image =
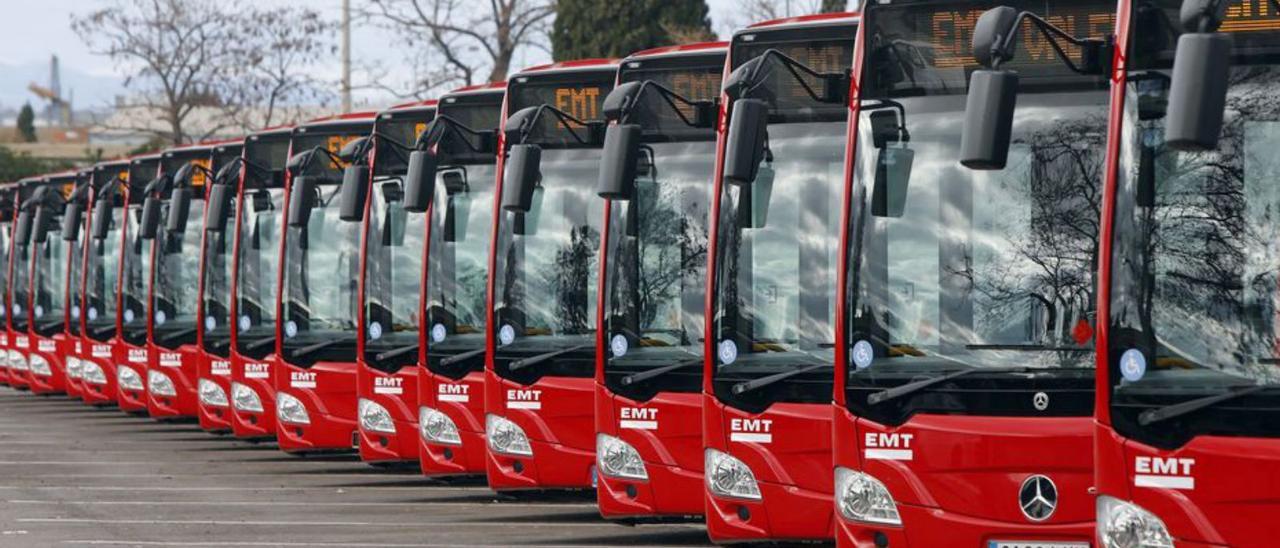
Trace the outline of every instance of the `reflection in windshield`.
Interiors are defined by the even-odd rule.
[[[151,256],[150,249],[151,240],[140,238],[139,224],[141,213],[141,205],[129,205],[128,211],[129,219],[128,241],[126,245],[124,261],[124,276],[121,299],[122,324],[126,334],[137,336],[145,335],[145,316],[147,308],[145,299],[149,296],[146,273],[150,271]]]
[[[241,218],[237,284],[237,309],[240,316],[237,320],[237,344],[243,352],[256,338],[269,336],[275,331],[276,291],[279,256],[281,210],[284,191],[281,187],[263,190],[246,190],[243,199]]]
[[[232,262],[231,258],[234,227],[229,224],[224,230],[204,232],[203,244],[204,276],[202,288],[203,313],[204,317],[202,326],[205,331],[203,341],[205,349],[225,357],[225,345],[221,344],[229,337],[230,309],[229,305]],[[239,201],[234,196],[228,200],[227,214],[234,220]],[[194,209],[190,224],[195,224]]]
[[[38,259],[36,277],[37,292],[33,312],[34,317],[39,324],[42,319],[53,320],[63,318],[66,293],[68,258],[68,247],[59,234],[51,230],[43,244],[38,244],[37,255]],[[60,226],[61,215],[51,221],[51,226]]]
[[[69,328],[72,335],[79,335],[81,331],[81,325],[80,321],[82,304],[80,290],[82,279],[84,252],[84,240],[86,236],[86,213],[82,213],[81,229],[76,231],[76,239],[70,243],[70,259],[68,267],[68,275],[70,296],[68,309],[70,317]],[[0,283],[0,288],[4,287]]]
[[[9,259],[11,238],[10,236],[11,224],[4,224],[0,229],[0,265],[4,265],[0,269],[0,292],[4,295],[8,295],[8,288],[10,276],[10,266]],[[0,318],[8,318],[8,308],[7,303],[0,304]]]
[[[430,351],[451,355],[483,346],[486,300],[485,290],[487,270],[489,237],[491,226],[495,169],[492,164],[469,164],[462,167],[466,183],[449,188],[444,170],[437,177],[436,192],[433,202],[428,253],[428,271],[425,297]]]
[[[1280,199],[1280,161],[1275,152],[1280,136],[1280,108],[1275,91],[1280,85],[1280,68],[1273,66],[1240,66],[1232,69],[1226,119],[1217,151],[1180,153],[1166,148],[1163,142],[1164,115],[1139,114],[1136,106],[1146,106],[1167,92],[1160,79],[1130,83],[1126,105],[1114,252],[1113,293],[1115,302],[1112,317],[1118,336],[1116,352],[1139,348],[1149,363],[1145,375],[1129,374],[1120,382],[1120,390],[1181,389],[1189,396],[1245,384],[1280,384],[1280,371],[1277,367],[1277,297],[1280,293]]]
[[[204,200],[193,198],[189,203],[190,218],[182,232],[169,232],[165,220],[168,208],[166,206],[157,235],[157,261],[155,265],[155,316],[153,320],[156,328],[175,329],[187,329],[195,326],[197,307],[197,294],[191,290],[197,286],[200,266],[200,255],[196,252],[201,241],[202,226],[199,220],[204,207]],[[203,187],[196,187],[196,195],[203,191]]]
[[[860,221],[852,232],[850,267],[855,271],[850,344],[869,344],[876,361],[858,363],[851,371],[922,365],[945,369],[961,367],[1091,367],[1093,360],[1090,350],[1107,105],[1106,93],[1020,94],[1008,167],[999,171],[973,171],[957,165],[965,96],[902,99],[910,143],[877,146],[871,132],[873,111],[861,115],[853,217]],[[880,160],[885,149],[901,147],[915,151],[909,179],[887,176]],[[872,202],[877,192],[903,201],[901,216],[888,216]]]
[[[573,335],[575,340],[594,333],[598,271],[597,257],[604,202],[596,196],[594,186],[599,170],[599,150],[562,149],[544,151],[541,164],[542,181],[534,193],[533,208],[525,214],[502,211],[503,226],[497,246],[498,268],[494,274],[496,282],[496,313],[501,331],[510,325],[517,337],[557,335]]]
[[[85,313],[90,336],[95,336],[94,329],[115,325],[116,320],[117,294],[121,245],[121,232],[123,225],[124,208],[116,207],[112,209],[110,226],[104,239],[92,239],[89,251],[88,279],[86,283],[86,300],[87,308]],[[98,340],[107,340],[104,336]]]
[[[653,175],[638,177],[635,197],[631,200],[614,202],[610,221],[609,298],[606,319],[610,340],[623,337],[627,344],[620,353],[616,347],[605,368],[631,370],[653,368],[702,357],[707,239],[707,219],[711,194],[709,175],[714,168],[715,142],[657,143],[649,145],[653,152]]]
[[[305,227],[289,226],[284,284],[286,288],[284,314],[286,338],[310,342],[321,332],[345,331],[354,333],[358,302],[356,298],[359,267],[359,223],[342,221],[338,217],[340,185],[323,184],[318,186],[319,197]]]
[[[16,246],[13,264],[13,287],[11,297],[11,320],[14,329],[18,331],[26,331],[28,323],[28,310],[30,290],[30,261],[33,245]]]
[[[769,145],[774,161],[761,163],[759,177],[750,185],[725,184],[720,209],[716,301],[717,373],[774,373],[781,364],[762,354],[785,352],[793,355],[785,365],[792,366],[801,361],[833,361],[835,269],[843,174],[845,121],[769,125]]]
[[[366,331],[368,338],[367,352],[374,355],[399,346],[418,343],[418,333],[424,234],[425,230],[425,214],[420,212],[408,212],[402,206],[401,182],[397,179],[374,182],[370,205],[370,220],[367,234],[366,281],[366,315],[369,325]]]

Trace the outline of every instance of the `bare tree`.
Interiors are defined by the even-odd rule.
[[[261,10],[242,11],[236,16],[242,22],[234,64],[231,68],[230,92],[234,95],[228,102],[236,107],[228,113],[235,117],[243,128],[250,129],[297,121],[304,105],[323,105],[333,98],[332,83],[317,76],[314,70],[325,58],[337,54],[337,48],[332,39],[336,29],[334,22],[325,19],[318,11],[309,8],[280,7]]]
[[[505,79],[518,52],[527,48],[545,48],[547,27],[555,12],[555,0],[492,0],[487,3],[462,0],[368,0],[362,11],[365,16],[381,23],[401,36],[408,51],[420,51],[424,48],[437,62],[430,65],[437,68],[415,78],[413,94],[450,85],[469,85],[485,81],[500,81]],[[422,67],[427,65],[415,57],[415,67]]]
[[[123,128],[151,134],[165,141],[180,144],[189,140],[187,121],[197,108],[208,106],[220,107],[224,90],[220,87],[236,45],[235,22],[225,17],[227,3],[210,0],[110,0],[107,6],[84,15],[72,17],[72,27],[93,52],[108,56],[126,73],[125,88],[133,92],[131,106],[140,109],[142,113],[135,122],[125,122]],[[203,130],[210,135],[224,128],[225,123],[213,123]],[[151,126],[150,122],[156,113],[163,117],[165,127]]]
[[[847,10],[847,1],[843,0],[742,0],[733,3],[731,7],[719,14],[718,19],[723,33],[727,35],[738,29],[757,22],[789,17]]]

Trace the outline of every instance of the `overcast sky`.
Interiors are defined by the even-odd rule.
[[[72,13],[85,13],[104,3],[100,0],[4,0],[4,12],[0,22],[0,69],[6,73],[0,80],[0,107],[15,107],[26,101],[37,102],[26,89],[28,82],[35,81],[43,85],[48,82],[48,63],[51,55],[58,55],[61,63],[64,93],[71,89],[77,108],[105,104],[121,92],[120,83],[123,79],[118,68],[108,59],[91,54],[85,45],[70,29],[69,21]],[[393,68],[400,62],[400,55],[394,52],[395,45],[387,33],[369,28],[357,28],[353,41],[353,56],[357,64],[363,59],[377,59]],[[336,20],[341,5],[340,0],[252,0],[259,5],[303,3],[323,10]],[[737,0],[708,0],[716,30],[724,32],[722,21]],[[541,58],[518,59],[513,69],[546,60]],[[388,102],[391,98],[368,94],[364,99],[375,104]],[[339,73],[335,63],[333,70],[334,78]]]

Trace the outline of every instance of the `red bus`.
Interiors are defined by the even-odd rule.
[[[70,255],[66,269],[66,294],[64,315],[67,319],[64,331],[65,345],[60,352],[65,363],[67,396],[83,400],[83,378],[80,355],[83,347],[81,326],[85,253],[87,239],[83,228],[86,223],[92,190],[93,167],[87,167],[79,173],[72,193],[67,197],[62,216],[62,225],[59,229],[59,236],[69,248]]]
[[[286,172],[285,204],[280,245],[278,289],[276,295],[277,325],[261,324],[263,343],[248,343],[269,345],[268,337],[275,337],[276,352],[264,361],[270,368],[275,399],[277,443],[286,452],[350,450],[357,446],[356,362],[360,236],[358,223],[340,221],[340,192],[344,168],[353,159],[342,154],[347,145],[371,134],[375,112],[360,112],[310,121],[293,129]],[[247,319],[241,312],[239,322]]]
[[[1280,6],[1273,2],[1181,2],[1174,0],[1126,0],[1119,3],[1118,62],[1112,75],[1113,101],[1101,250],[1096,426],[1095,435],[1098,543],[1108,548],[1257,547],[1274,546],[1280,461],[1280,376],[1277,369],[1277,260],[1275,212],[1280,200],[1275,194],[1280,84]]]
[[[965,130],[982,126],[966,116],[966,104],[974,104],[967,78],[993,48],[977,46],[989,3],[865,4],[854,66],[854,138],[846,193],[841,267],[835,400],[835,502],[840,546],[933,546],[959,544],[998,548],[1028,546],[1089,548],[1093,532],[1092,483],[1093,333],[1098,219],[1108,113],[1107,42],[1114,29],[1114,1],[1086,2],[1013,2],[993,15],[1013,14],[1009,57],[1002,66],[1017,70],[1022,94],[1008,117],[1014,146],[1003,162],[970,159]],[[1074,43],[1049,32],[1059,27],[1081,37]],[[1077,71],[1059,58],[1052,45],[1060,46]]]
[[[147,188],[158,180],[161,157],[159,153],[131,159],[129,167],[129,183],[119,190],[106,228],[107,233],[122,238],[116,307],[109,315],[117,316],[117,325],[109,342],[116,367],[117,393],[117,405],[123,412],[141,414],[147,413],[147,395],[146,380],[149,355],[146,345],[148,326],[146,317],[150,293],[149,278],[145,273],[150,272],[152,259],[150,241],[142,238],[138,229]],[[97,207],[103,211],[101,201]]]
[[[486,334],[485,412],[488,484],[494,489],[593,488],[596,482],[593,400],[600,242],[604,201],[595,197],[592,186],[598,174],[605,127],[601,106],[616,80],[616,60],[582,60],[535,67],[513,75],[508,81],[499,151],[488,288],[489,312]]]
[[[487,270],[492,223],[498,134],[506,83],[492,83],[455,90],[440,97],[436,119],[421,150],[414,153],[424,168],[412,170],[415,176],[407,179],[405,207],[410,218],[421,217],[414,229],[424,237],[420,297],[418,306],[418,345],[417,422],[420,432],[419,463],[424,476],[483,474],[485,470],[484,427],[484,380]]]
[[[393,107],[377,115],[370,138],[350,145],[358,154],[344,174],[340,219],[349,222],[360,222],[361,254],[357,300],[359,304],[356,389],[360,455],[366,463],[418,463],[416,368],[421,267],[423,262],[422,215],[410,214],[402,207],[409,156],[436,114],[436,101],[430,100]]]
[[[275,351],[279,257],[282,244],[285,172],[293,127],[264,130],[246,138],[234,198],[212,197],[205,231],[218,232],[220,237],[206,236],[206,246],[221,246],[206,251],[207,275],[202,298],[205,305],[203,347],[206,358],[202,365],[201,378],[211,381],[206,387],[218,386],[229,393],[231,432],[240,439],[273,439],[276,434],[275,396],[269,358]],[[214,398],[202,405],[207,424],[218,425],[225,408]],[[228,277],[217,265],[231,262]],[[220,298],[224,290],[230,291],[228,300]],[[231,241],[225,241],[226,231],[231,231]],[[222,256],[229,250],[232,257]]]
[[[8,289],[8,342],[9,385],[20,390],[29,390],[31,382],[27,350],[30,345],[29,327],[30,317],[28,307],[30,300],[30,267],[31,247],[28,243],[32,221],[32,206],[28,202],[41,180],[41,175],[18,181],[15,189],[13,241],[11,245],[10,282]]]
[[[199,338],[201,329],[199,291],[191,291],[192,287],[198,287],[203,268],[204,207],[208,189],[220,164],[225,164],[225,157],[239,157],[242,139],[219,143],[205,143],[163,151],[158,182],[147,192],[140,229],[143,239],[153,240],[150,272],[143,273],[150,278],[148,354],[148,413],[154,418],[197,417],[199,409],[198,373],[200,360]]]
[[[10,385],[10,344],[12,331],[10,321],[10,292],[12,276],[11,272],[13,251],[12,233],[16,222],[17,196],[18,183],[6,183],[0,186],[0,255],[0,305],[0,316],[4,321],[4,328],[0,335],[0,384]]]
[[[644,520],[701,516],[705,510],[702,498],[701,376],[706,278],[707,221],[712,193],[711,175],[715,167],[720,88],[727,50],[726,43],[704,43],[655,49],[631,54],[620,63],[616,87],[605,100],[605,115],[610,119],[596,192],[606,200],[601,292],[598,324],[602,333],[596,351],[595,392],[596,462],[599,473],[597,499],[601,515],[611,519]]]
[[[736,32],[731,43],[722,101],[727,111],[711,215],[703,399],[704,471],[708,532],[716,542],[824,540],[833,537],[832,487],[831,396],[837,337],[835,327],[839,234],[846,152],[851,138],[848,132],[849,69],[852,61],[858,15],[845,13],[805,17],[764,23]]]
[[[24,307],[30,310],[28,360],[30,388],[34,394],[66,393],[67,375],[65,356],[75,348],[67,335],[68,267],[76,254],[73,246],[61,238],[60,231],[66,200],[72,193],[80,176],[78,172],[65,172],[44,177],[40,183],[39,196],[33,196],[31,205],[32,225],[28,238],[31,256],[29,301]]]
[[[112,217],[124,217],[116,212],[124,200],[117,194],[127,191],[130,161],[126,159],[96,164],[91,177],[85,226],[86,256],[84,262],[82,287],[80,365],[79,376],[82,380],[82,399],[88,404],[98,406],[110,405],[117,402],[117,386],[116,363],[112,356],[110,341],[117,328],[115,310],[123,240],[120,229],[112,221]],[[104,222],[94,220],[105,216]]]

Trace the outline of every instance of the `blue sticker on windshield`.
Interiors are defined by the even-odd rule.
[[[98,313],[96,307],[90,307],[88,310],[88,320],[92,321],[97,319]]]
[[[717,354],[722,364],[727,365],[734,363],[738,355],[738,349],[736,343],[732,340],[727,339],[719,342]]]
[[[252,319],[247,315],[242,315],[239,319],[238,326],[241,331],[246,331],[250,329],[252,325]]]
[[[166,322],[167,318],[166,313],[162,310],[158,310],[155,312],[155,316],[154,320],[156,325],[162,325]]]
[[[1130,349],[1123,353],[1120,359],[1120,371],[1123,378],[1130,382],[1136,382],[1140,380],[1144,377],[1146,369],[1146,363],[1145,356],[1137,349]]]
[[[286,337],[291,338],[296,336],[298,331],[298,327],[295,321],[290,320],[285,323],[284,329]]]
[[[123,314],[123,318],[125,323],[130,323],[134,321],[135,316],[134,312],[130,309],[125,309]]]
[[[871,365],[874,358],[874,353],[872,345],[867,340],[860,340],[854,344],[852,351],[852,360],[857,369],[864,369]]]
[[[383,333],[383,329],[380,323],[375,321],[369,323],[368,330],[368,336],[370,340],[375,340],[380,339]]]
[[[442,323],[435,323],[431,330],[431,338],[432,342],[437,343],[443,342],[447,335],[447,329]]]
[[[206,330],[210,332],[214,330],[217,325],[217,321],[215,317],[211,316],[207,316],[205,319],[205,324]]]
[[[44,308],[40,305],[36,305],[34,309],[34,313],[37,318],[43,317],[44,313]]]
[[[514,342],[515,336],[515,328],[508,324],[504,324],[499,331],[499,342],[503,345],[508,345]]]
[[[71,314],[74,319],[79,319],[81,312],[81,308],[77,305],[73,305],[71,309]]]
[[[22,311],[22,306],[19,304],[13,304],[12,309],[12,314],[15,315],[21,315]]]
[[[614,357],[622,357],[626,355],[629,349],[629,342],[625,335],[621,334],[616,334],[611,338],[610,345],[610,349]]]

